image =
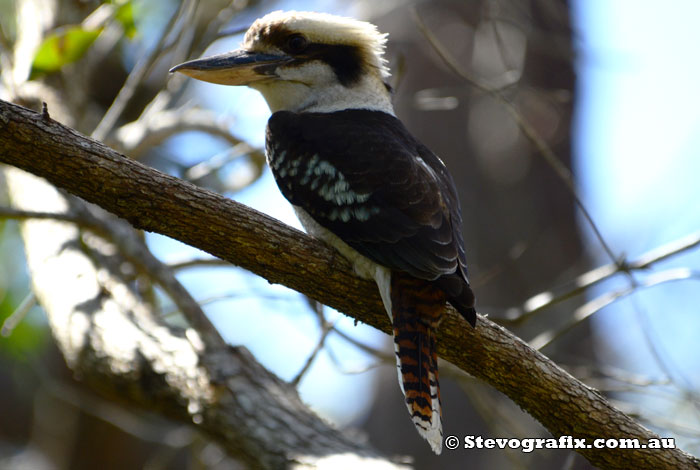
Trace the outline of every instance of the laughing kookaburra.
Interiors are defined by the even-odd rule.
[[[473,327],[476,321],[474,296],[468,282],[460,206],[454,182],[440,159],[412,136],[394,114],[387,80],[389,73],[383,55],[386,39],[373,24],[326,14],[276,11],[256,20],[246,34],[240,50],[183,63],[171,69],[206,82],[228,85],[245,85],[261,92],[272,112],[266,132],[267,160],[281,191],[290,202],[308,232],[332,245],[352,262],[358,276],[376,280],[386,311],[392,320],[400,383],[408,410],[418,431],[439,455],[443,445],[435,334],[446,302],[450,302]]]

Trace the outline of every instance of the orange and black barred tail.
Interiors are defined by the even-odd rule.
[[[445,307],[446,297],[444,292],[428,281],[418,279],[402,273],[392,272],[391,290],[393,330],[399,377],[399,382],[405,397],[405,402],[413,422],[421,436],[427,440],[436,454],[440,454],[442,449],[442,434],[441,411],[435,333],[440,318]]]

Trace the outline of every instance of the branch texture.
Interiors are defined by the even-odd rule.
[[[349,263],[324,244],[265,215],[211,192],[144,166],[48,118],[18,106],[0,101],[0,161],[44,177],[54,184],[127,220],[138,228],[167,235],[247,269],[273,282],[285,285],[381,330],[390,333],[390,326],[374,283],[356,278]],[[539,421],[555,436],[567,435],[590,440],[601,438],[637,438],[642,443],[657,436],[615,408],[595,390],[586,386],[506,330],[483,317],[479,318],[477,328],[472,329],[451,309],[439,329],[437,341],[440,356],[503,392]],[[700,468],[700,461],[679,449],[578,449],[592,464],[605,469],[650,468],[659,469]]]

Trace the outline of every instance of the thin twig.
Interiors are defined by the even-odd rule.
[[[132,158],[137,158],[148,149],[161,143],[171,136],[187,131],[200,131],[216,137],[220,137],[233,146],[243,145],[247,147],[241,153],[246,153],[260,150],[251,146],[241,139],[234,136],[230,130],[230,123],[211,111],[194,108],[184,109],[180,108],[151,112],[135,121],[120,127],[115,134],[117,142],[121,149],[129,153]]]
[[[176,271],[190,268],[203,267],[235,267],[230,262],[217,258],[208,258],[204,259],[193,259],[185,261],[170,263],[167,264],[172,270]]]
[[[645,282],[622,289],[606,293],[588,302],[576,309],[566,324],[555,330],[548,330],[538,335],[529,342],[530,346],[539,350],[545,347],[587,318],[615,302],[641,289],[645,289],[667,283],[690,280],[700,280],[700,272],[684,268],[678,269],[671,269],[657,273],[649,277]]]
[[[63,213],[43,212],[39,212],[16,209],[11,207],[0,206],[0,219],[13,219],[17,220],[38,219],[52,219],[60,221],[73,222],[78,222],[75,214],[68,212]]]
[[[367,354],[374,356],[381,360],[385,362],[394,362],[394,355],[386,353],[385,352],[365,344],[358,340],[350,336],[346,333],[334,327],[332,329],[333,332],[346,341]]]
[[[604,379],[608,381],[613,381],[637,387],[666,386],[672,383],[668,379],[660,380],[632,373],[629,371],[606,364],[599,364],[594,366],[562,366],[566,369],[573,373],[576,377],[584,379],[588,382],[599,379]]]
[[[159,38],[158,43],[144,56],[137,63],[131,72],[128,76],[126,81],[104,116],[90,136],[97,140],[104,140],[114,127],[121,116],[127,105],[134,95],[138,87],[142,82],[151,66],[159,54],[168,34],[162,34]],[[184,1],[180,3],[177,11],[171,17],[165,30],[170,32],[178,20],[191,5],[192,1]]]
[[[13,313],[4,320],[0,332],[3,337],[9,337],[17,326],[26,316],[30,309],[36,305],[37,301],[36,297],[33,291],[27,295]]]
[[[215,174],[231,163],[247,155],[254,156],[253,161],[257,160],[258,165],[251,162],[255,169],[255,177],[248,179],[247,177],[242,184],[230,186],[238,186],[237,190],[246,187],[262,175],[262,171],[265,160],[264,154],[259,150],[252,147],[248,144],[243,142],[214,155],[186,169],[183,176],[187,181],[197,182]]]
[[[676,367],[672,368],[666,356],[662,354],[661,347],[652,335],[654,330],[651,325],[649,316],[646,310],[640,306],[637,297],[631,297],[630,302],[634,309],[638,323],[648,350],[659,368],[669,379],[675,383],[678,378],[682,383],[681,389],[692,390],[694,386],[690,380]],[[694,277],[700,281],[700,271]]]
[[[342,362],[337,356],[331,347],[327,344],[324,350],[335,367],[337,371],[341,374],[346,375],[357,375],[365,373],[383,366],[387,365],[387,361],[379,361],[365,365],[366,366],[351,369],[346,367]]]
[[[220,10],[212,20],[208,22],[206,29],[199,39],[197,43],[189,47],[187,51],[182,51],[177,50],[173,57],[178,61],[182,61],[190,57],[195,57],[199,56],[215,41],[227,35],[219,32],[221,28],[230,21],[233,16],[241,10],[241,5],[237,2],[233,2],[231,5]],[[165,102],[171,105],[173,101],[179,95],[179,91],[193,82],[180,74],[174,74],[169,77],[166,89],[160,91],[154,100],[165,98]],[[150,105],[146,107],[146,113]]]
[[[522,68],[518,68],[511,63],[516,62],[511,59],[505,39],[503,36],[499,27],[500,20],[495,17],[491,16],[489,11],[489,22],[494,35],[495,41],[496,42],[500,57],[505,69],[504,75],[508,75],[517,72],[517,80],[512,80],[513,84],[518,81],[522,75]],[[517,25],[516,28],[521,29],[520,25]]]
[[[700,232],[695,232],[679,239],[653,249],[640,256],[638,260],[629,263],[629,270],[635,270],[647,269],[656,263],[676,255],[693,248],[700,246]]]
[[[617,263],[611,263],[594,269],[580,275],[570,282],[574,287],[559,293],[548,291],[538,294],[525,301],[520,308],[520,313],[507,319],[493,319],[504,325],[517,325],[523,323],[532,317],[535,313],[581,294],[593,286],[621,272],[646,270],[657,263],[700,246],[700,232],[696,232],[664,245],[653,249],[641,255],[637,260],[621,265]]]
[[[319,319],[322,329],[321,335],[314,349],[299,372],[289,383],[295,387],[299,384],[303,377],[308,371],[318,355],[323,348],[326,340],[330,332],[333,330],[334,324],[326,321],[322,311],[324,307],[321,307],[321,311],[319,314]]]
[[[224,294],[211,296],[197,301],[198,305],[202,307],[220,302],[242,299],[251,299],[284,302],[289,302],[297,300],[295,297],[263,293],[256,290],[248,290],[246,291],[239,291],[226,293]],[[162,312],[162,317],[166,318],[174,316],[182,312],[176,304],[172,309]],[[231,266],[229,262],[229,267]]]

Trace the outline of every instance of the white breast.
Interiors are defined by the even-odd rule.
[[[306,230],[308,234],[322,240],[336,249],[352,263],[355,273],[359,276],[365,279],[374,279],[377,284],[384,306],[390,319],[392,319],[390,290],[391,282],[391,273],[390,269],[372,261],[347,244],[337,236],[322,226],[311,217],[302,207],[292,205],[300,221]]]

